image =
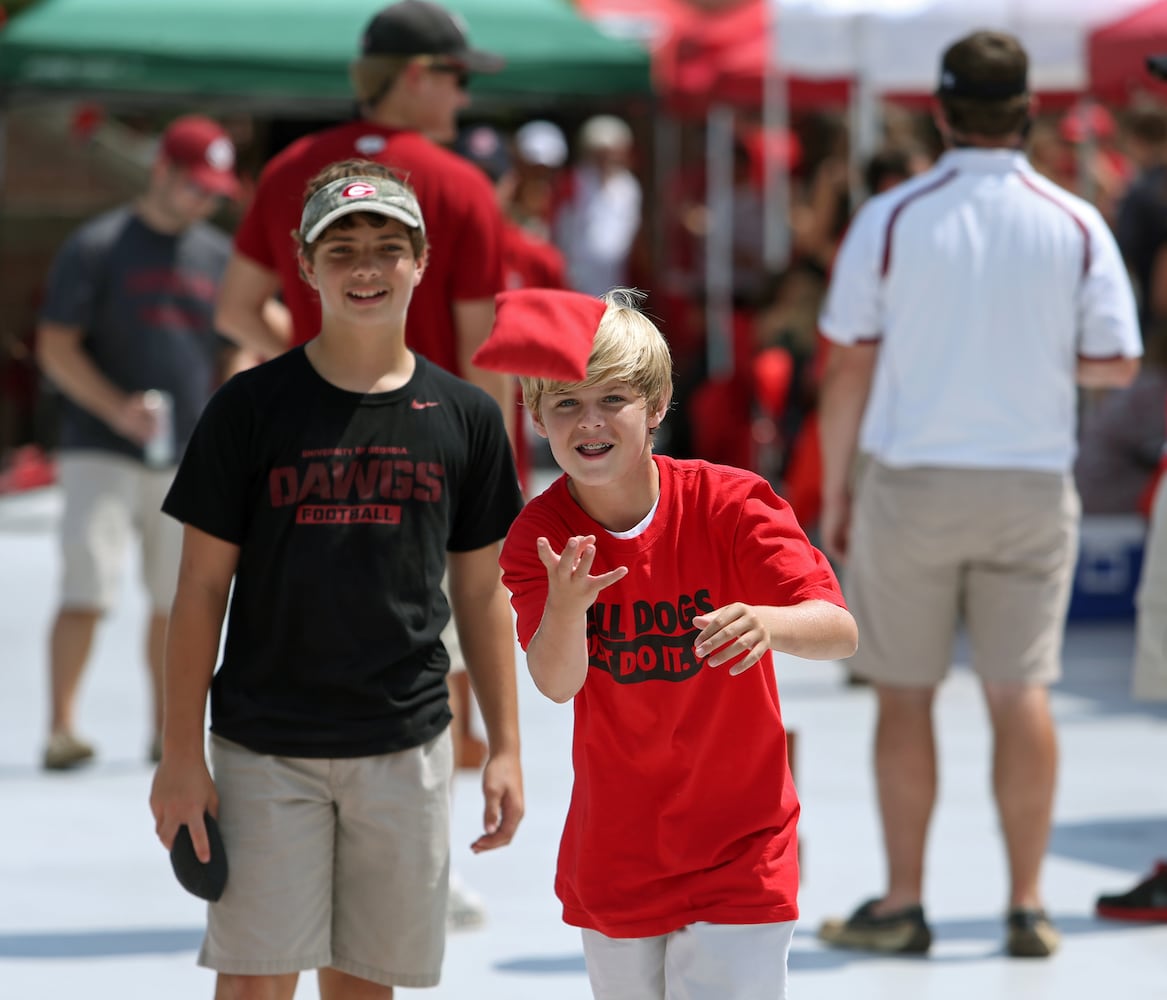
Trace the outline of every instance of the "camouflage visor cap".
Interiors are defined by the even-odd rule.
[[[305,243],[310,245],[333,223],[344,216],[358,212],[372,213],[398,220],[408,227],[425,233],[424,220],[416,197],[410,189],[396,180],[373,176],[352,176],[333,181],[316,191],[305,204],[301,219],[300,232]]]

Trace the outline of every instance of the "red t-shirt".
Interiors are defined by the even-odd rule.
[[[537,288],[567,289],[566,266],[561,252],[552,244],[508,219],[504,224],[503,249],[506,289]]]
[[[503,252],[506,289],[535,288],[567,289],[565,264],[562,255],[556,247],[510,220],[505,220],[503,235]],[[516,427],[520,429],[514,436],[514,453],[521,485],[525,493],[528,485],[530,458],[526,434],[521,431],[525,420],[521,389],[516,385]]]
[[[273,158],[262,173],[257,191],[235,235],[235,247],[240,253],[279,276],[284,299],[293,314],[293,344],[305,343],[320,331],[319,297],[299,276],[292,233],[299,227],[306,185],[320,170],[332,163],[351,158],[371,159],[392,168],[413,186],[421,206],[430,245],[429,263],[408,311],[406,335],[409,346],[446,370],[460,375],[452,308],[454,302],[490,299],[503,288],[503,219],[489,182],[478,168],[415,132],[390,129],[365,121],[354,121],[302,138]]]
[[[543,617],[548,576],[536,552],[536,537],[546,536],[557,552],[573,534],[597,536],[593,575],[624,565],[629,575],[603,591],[588,613],[589,672],[574,701],[573,791],[560,847],[556,885],[566,922],[619,938],[661,935],[700,920],[730,925],[796,920],[798,879],[796,828],[799,806],[789,768],[772,656],[738,676],[707,667],[693,653],[693,616],[734,602],[788,606],[816,598],[844,606],[838,583],[825,557],[810,544],[788,507],[759,476],[742,470],[657,456],[661,490],[658,509],[647,529],[636,539],[616,539],[582,510],[570,496],[564,476],[526,506],[507,535],[501,559],[522,646],[526,649]]]

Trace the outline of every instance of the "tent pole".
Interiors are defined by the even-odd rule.
[[[658,101],[653,118],[653,174],[656,203],[658,207],[653,219],[651,237],[652,275],[663,275],[670,262],[666,246],[666,221],[673,208],[667,201],[672,195],[670,187],[676,165],[681,163],[681,148],[678,122],[672,113],[666,112]],[[666,285],[672,285],[671,272],[666,279]]]
[[[763,78],[763,211],[765,220],[763,250],[763,258],[768,271],[775,272],[785,268],[789,261],[791,252],[789,150],[791,139],[789,128],[789,78],[779,72],[774,60],[774,46],[768,49]],[[785,155],[780,155],[778,143],[783,143]]]
[[[4,203],[4,195],[6,180],[9,104],[6,97],[0,96],[0,210]]]
[[[864,199],[867,193],[863,188],[864,165],[878,146],[879,116],[874,91],[865,70],[861,67],[851,87],[850,106],[850,137],[849,146],[851,211],[855,210]]]
[[[733,147],[734,113],[731,107],[716,103],[707,112],[706,157],[707,169],[706,192],[706,232],[705,236],[706,344],[708,375],[712,378],[730,374],[734,365],[732,327],[733,225]]]
[[[860,15],[854,19],[853,31],[856,60],[856,73],[851,90],[850,109],[850,129],[849,156],[851,168],[851,203],[852,211],[862,202],[865,193],[862,188],[863,166],[881,142],[880,130],[881,126],[878,102],[870,67],[871,56],[869,52],[872,18],[868,15]]]

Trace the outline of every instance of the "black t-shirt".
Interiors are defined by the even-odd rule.
[[[1120,204],[1116,226],[1117,241],[1133,277],[1139,301],[1140,321],[1145,338],[1152,330],[1152,318],[1149,303],[1154,264],[1157,255],[1167,242],[1167,166],[1156,166],[1144,172],[1132,183]]]
[[[218,356],[226,342],[214,332],[213,315],[216,292],[231,251],[229,237],[206,223],[197,223],[178,234],[161,233],[149,227],[127,206],[100,215],[73,233],[55,257],[40,315],[43,320],[83,329],[82,347],[99,370],[123,391],[166,390],[172,397],[176,454],[180,454],[218,379]],[[142,459],[142,447],[120,435],[92,414],[65,398],[62,402],[61,448],[105,451]]]
[[[363,395],[338,389],[316,374],[301,347],[231,379],[211,400],[196,429],[162,509],[175,518],[240,547],[223,657],[211,690],[211,730],[256,752],[305,757],[356,757],[395,751],[422,744],[441,732],[450,719],[445,681],[449,658],[438,636],[451,614],[440,588],[447,551],[472,551],[502,539],[523,504],[499,407],[482,391],[418,357],[409,383],[393,392]]]

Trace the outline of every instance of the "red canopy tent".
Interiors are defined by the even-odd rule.
[[[766,0],[745,0],[731,7],[709,12],[682,5],[685,12],[674,24],[673,30],[657,52],[655,71],[662,94],[681,111],[704,111],[710,104],[723,103],[752,110],[762,109],[767,68],[774,44],[774,5]],[[846,105],[849,83],[845,80],[821,81],[793,78],[787,80],[787,99],[791,107],[821,106],[825,104]]]
[[[699,5],[681,0],[576,0],[581,10],[604,29],[641,38],[653,52],[653,73],[658,92],[672,112],[691,116],[705,113],[711,105],[724,104],[756,112],[763,107],[767,68],[774,45],[774,4],[766,0],[741,0],[721,5]],[[786,80],[788,104],[794,108],[847,104],[849,81],[790,78]]]
[[[1126,103],[1135,93],[1146,92],[1167,96],[1167,86],[1149,75],[1145,66],[1146,56],[1167,54],[1167,0],[1159,0],[1112,23],[1098,27],[1087,38],[1088,81],[1091,92],[1096,96],[1107,101]]]

